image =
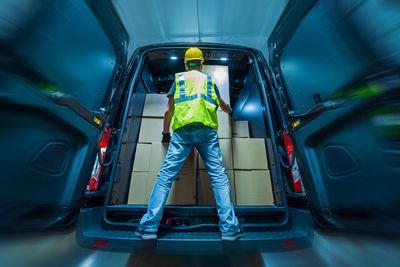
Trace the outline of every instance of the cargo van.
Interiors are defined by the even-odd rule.
[[[391,27],[399,20],[392,11],[372,1],[288,1],[263,50],[248,46],[219,42],[154,42],[132,49],[131,34],[120,10],[122,1],[79,1],[61,2],[51,1],[36,4],[23,18],[10,14],[5,21],[12,22],[15,28],[4,27],[2,46],[0,113],[3,128],[0,132],[3,151],[1,165],[2,230],[6,232],[37,231],[53,229],[76,229],[77,240],[81,246],[108,250],[131,251],[148,248],[172,252],[219,252],[226,249],[259,250],[297,249],[310,245],[315,227],[395,233],[398,229],[400,200],[396,184],[399,176],[399,101],[398,44],[400,31]],[[167,144],[161,142],[162,118],[167,99],[166,95],[174,80],[174,73],[184,71],[183,54],[191,46],[199,47],[205,54],[205,72],[213,77],[234,113],[230,116],[219,111],[219,137],[225,168],[230,181],[236,214],[246,233],[240,240],[227,244],[220,239],[216,209],[204,164],[194,149],[173,186],[164,211],[157,241],[142,241],[133,234],[141,217],[145,212],[150,190],[165,153]],[[378,19],[369,21],[371,32],[365,31],[363,18],[372,11]]]

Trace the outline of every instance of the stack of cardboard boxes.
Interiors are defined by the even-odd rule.
[[[218,134],[220,141],[219,141],[223,161],[230,184],[232,196],[232,200],[235,204],[235,186],[233,169],[232,146],[231,137],[232,139],[231,123],[229,115],[223,112],[219,106],[217,113],[218,113]],[[210,181],[206,167],[199,154],[196,151],[198,160],[197,183],[197,205],[214,205],[215,203],[214,197]],[[229,72],[227,66],[209,65],[204,65],[202,71],[203,72],[211,76],[217,85],[221,98],[228,104],[230,104],[229,81]]]
[[[239,205],[273,205],[273,196],[264,139],[250,138],[248,121],[231,121],[230,116],[219,109],[218,114],[218,133],[223,161],[230,184],[233,203]],[[147,94],[140,127],[139,140],[136,150],[129,195],[128,204],[147,204],[157,174],[165,157],[168,144],[161,142],[161,134],[163,127],[163,117],[168,100],[165,94]],[[211,184],[203,161],[195,149],[191,153],[180,173],[173,184],[170,194],[167,200],[167,205],[215,205]],[[212,76],[218,87],[222,98],[229,104],[229,82],[227,66],[204,66],[203,71]]]
[[[233,123],[234,132],[232,142],[233,160],[236,194],[236,205],[274,205],[273,193],[270,176],[268,168],[268,162],[266,153],[265,140],[262,138],[249,138],[248,134],[243,134],[248,128],[243,127],[243,124],[248,124],[244,122]]]
[[[235,190],[235,185],[233,168],[232,145],[232,138],[231,121],[229,115],[222,111],[218,111],[218,122],[219,126],[218,129],[219,143],[223,161],[230,184],[232,196],[232,200],[235,204],[236,201]],[[198,205],[214,205],[215,203],[214,197],[210,181],[205,164],[198,154],[198,165],[199,173],[198,171],[197,195]]]
[[[147,204],[158,172],[165,158],[168,146],[168,143],[161,143],[163,124],[163,117],[168,100],[165,94],[147,94],[142,117],[138,143],[136,149],[128,199],[128,204]],[[193,150],[172,186],[166,205],[196,205],[196,182],[194,178],[196,175],[196,166],[195,168],[197,154]]]
[[[231,188],[233,202],[237,205],[273,205],[273,198],[264,139],[249,137],[248,121],[231,121],[230,116],[222,111],[217,111],[219,123],[218,132],[222,157]],[[147,204],[157,174],[165,158],[168,144],[161,142],[161,134],[163,126],[163,114],[168,100],[165,94],[147,94],[140,130],[139,141],[137,145],[131,181],[128,204]],[[173,185],[166,205],[214,205],[215,203],[212,189],[205,165],[198,153],[194,148]]]
[[[258,138],[249,138],[249,129],[247,121],[234,121],[230,122],[228,118],[229,126],[232,126],[230,133],[232,137],[228,138],[227,135],[220,135],[220,144],[221,152],[226,170],[227,175],[230,181],[233,202],[237,205],[273,205],[273,195],[268,167],[268,162],[265,147],[264,139]],[[197,193],[198,195],[198,205],[214,205],[215,203],[211,186],[208,175],[201,158],[198,156],[200,173],[198,181]]]

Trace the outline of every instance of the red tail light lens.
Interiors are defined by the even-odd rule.
[[[98,156],[96,156],[96,160],[93,169],[88,188],[89,191],[94,191],[98,190],[98,187],[101,176],[102,171],[102,167],[99,162]],[[111,134],[111,130],[110,128],[106,128],[106,130],[103,134],[100,140],[101,160],[104,161]]]
[[[106,128],[105,134],[104,132],[103,134],[100,141],[100,148],[107,148],[111,134],[111,130],[110,128]]]
[[[299,193],[303,192],[302,185],[301,177],[299,172],[298,167],[297,161],[293,154],[293,144],[291,138],[288,133],[286,129],[283,133],[284,144],[285,150],[287,154],[288,160],[290,166],[290,174],[292,179],[293,185],[293,191]]]
[[[97,239],[96,241],[95,239],[94,245],[93,243],[94,247],[96,247],[103,248],[108,246],[109,244],[110,243],[106,240]]]

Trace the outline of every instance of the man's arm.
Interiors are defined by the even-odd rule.
[[[229,105],[230,104],[228,104],[221,98],[219,90],[216,84],[214,85],[215,90],[218,100],[219,104],[221,108],[225,113],[230,114],[232,113],[232,111]]]
[[[218,101],[219,99],[221,109],[226,113],[228,114],[232,113],[232,111],[229,105],[230,104],[228,104],[225,102],[223,100],[219,95],[218,97]]]
[[[173,113],[174,107],[174,100],[173,96],[170,96],[169,99],[167,107],[165,112],[164,115],[163,133],[169,133],[170,125]]]

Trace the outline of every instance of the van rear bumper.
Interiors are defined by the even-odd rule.
[[[200,231],[199,229],[190,231],[174,231],[169,232],[161,230],[158,235],[158,240],[143,241],[134,235],[135,229],[117,229],[115,226],[111,228],[104,223],[102,217],[102,207],[82,210],[78,221],[77,240],[80,246],[87,248],[110,251],[127,252],[132,252],[146,250],[153,250],[160,253],[191,254],[209,254],[226,252],[239,250],[242,251],[256,251],[260,252],[294,250],[305,248],[311,244],[313,237],[312,220],[309,212],[297,209],[290,208],[290,221],[288,226],[283,229],[257,229],[244,226],[246,235],[236,242],[221,241],[220,234],[216,229],[213,231]]]

